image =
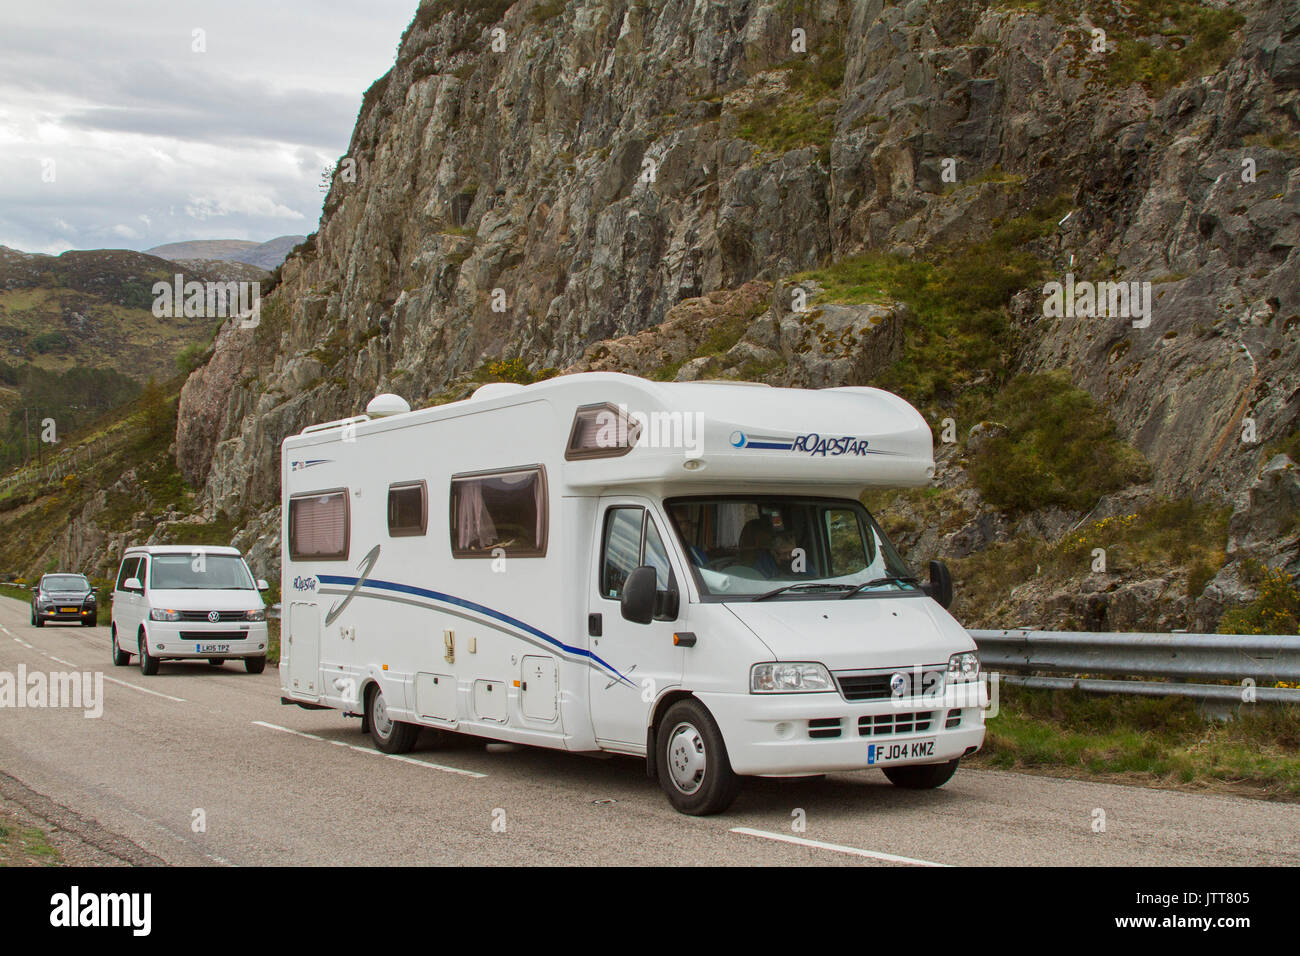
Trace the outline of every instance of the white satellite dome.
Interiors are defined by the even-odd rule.
[[[381,393],[373,398],[368,404],[365,411],[366,415],[372,418],[383,418],[406,413],[411,410],[409,404],[401,397],[392,393]]]

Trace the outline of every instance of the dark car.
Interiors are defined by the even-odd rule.
[[[83,574],[64,573],[44,574],[32,592],[31,623],[37,627],[42,627],[45,621],[79,621],[85,626],[95,626],[97,619],[97,598],[87,578]]]

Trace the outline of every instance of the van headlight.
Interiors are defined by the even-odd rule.
[[[952,655],[948,661],[947,680],[948,684],[963,682],[977,681],[979,674],[979,658],[977,652],[965,652]]]
[[[155,608],[150,610],[149,616],[151,620],[157,621],[176,622],[181,620],[181,614],[179,611],[170,609],[159,609]]]
[[[264,609],[257,609],[255,610],[250,610],[246,612],[246,618],[248,621],[261,622],[266,620],[266,614]]]
[[[830,674],[821,663],[801,662],[789,663],[771,662],[756,664],[751,669],[751,693],[796,693],[833,691],[834,687]]]

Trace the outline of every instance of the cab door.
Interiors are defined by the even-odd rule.
[[[680,575],[674,569],[675,561],[667,546],[667,526],[647,499],[623,496],[601,499],[593,549],[595,557],[589,606],[589,626],[591,646],[595,665],[589,669],[589,693],[595,736],[599,742],[638,749],[644,748],[651,710],[659,694],[682,683],[684,649],[674,645],[673,637],[679,612]],[[632,570],[646,564],[655,568],[658,594],[655,619],[646,625],[624,620],[619,609],[623,585]]]

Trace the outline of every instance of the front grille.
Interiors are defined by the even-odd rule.
[[[863,716],[859,718],[858,731],[860,736],[880,736],[924,732],[930,729],[934,716],[934,712],[893,713]]]
[[[182,621],[188,621],[192,622],[207,621],[210,611],[188,610],[180,612]],[[247,611],[218,611],[219,621],[226,622],[245,620]]]
[[[250,639],[250,635],[248,631],[229,632],[225,631],[180,631],[180,640],[189,641],[207,642],[228,641],[238,641]]]
[[[941,666],[932,665],[920,671],[904,668],[870,673],[848,672],[836,672],[834,676],[845,699],[851,701],[887,700],[894,696],[890,685],[894,673],[902,674],[907,684],[898,696],[903,697],[932,693],[942,690],[944,671]]]
[[[838,718],[820,718],[809,720],[809,737],[819,739],[836,738],[841,736],[842,730],[842,720]]]

